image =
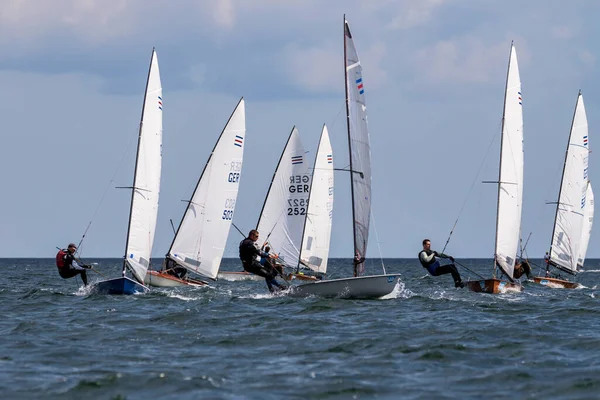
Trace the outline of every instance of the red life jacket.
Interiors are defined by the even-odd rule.
[[[56,256],[56,266],[60,269],[62,269],[66,267],[65,262],[65,257],[67,254],[67,250],[65,249],[60,249]]]

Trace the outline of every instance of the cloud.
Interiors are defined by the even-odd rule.
[[[397,30],[407,30],[424,24],[430,21],[437,10],[443,6],[448,4],[449,0],[421,0],[417,1],[405,0],[398,3],[396,14],[397,14],[387,26],[388,29]]]
[[[497,79],[499,72],[506,69],[510,40],[490,44],[482,39],[471,37],[463,37],[451,40],[442,40],[431,46],[422,49],[416,52],[414,62],[417,79],[422,82],[430,84],[449,83],[486,83]],[[528,57],[524,41],[516,42],[519,59]],[[520,49],[520,43],[524,45]]]
[[[588,50],[583,50],[579,53],[579,57],[581,61],[585,64],[589,66],[591,66],[595,65],[597,57],[591,52]]]
[[[574,29],[568,26],[563,25],[561,26],[556,26],[552,28],[552,34],[555,38],[562,39],[571,39],[576,36],[576,33]]]

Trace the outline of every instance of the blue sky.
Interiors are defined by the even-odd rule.
[[[173,236],[169,219],[178,224],[189,196],[220,131],[241,96],[246,99],[247,131],[244,167],[234,222],[245,230],[255,224],[275,166],[292,126],[297,125],[305,147],[314,154],[323,122],[328,124],[337,168],[347,165],[343,75],[343,13],[347,14],[362,63],[369,115],[373,163],[373,212],[383,257],[416,257],[424,237],[432,238],[434,248],[442,248],[465,200],[465,206],[447,250],[458,257],[493,257],[497,187],[479,182],[497,179],[502,102],[510,44],[514,39],[521,71],[524,117],[525,176],[522,230],[525,237],[532,231],[528,254],[540,258],[549,245],[555,208],[544,203],[556,200],[565,148],[578,89],[583,91],[590,129],[590,147],[594,149],[600,93],[597,77],[599,29],[595,19],[600,7],[595,1],[548,1],[434,0],[406,1],[230,0],[165,2],[152,0],[84,1],[3,0],[0,6],[0,114],[2,118],[0,225],[0,257],[53,257],[56,247],[79,241],[90,219],[92,223],[82,248],[84,256],[121,257],[124,251],[130,194],[113,187],[131,185],[137,131],[151,47],[157,47],[164,92],[163,174],[154,256],[165,254]],[[352,256],[352,234],[348,175],[336,175],[331,257]],[[232,228],[225,255],[235,257],[240,236]],[[587,257],[600,257],[597,229],[593,232]],[[589,178],[600,177],[600,164],[591,153]],[[369,256],[379,257],[376,235],[372,228]]]

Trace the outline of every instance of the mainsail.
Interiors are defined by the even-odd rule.
[[[521,84],[515,48],[512,43],[507,76],[503,117],[498,190],[497,217],[495,253],[495,262],[509,278],[513,278],[514,269],[519,242],[522,207],[523,185],[523,121]]]
[[[299,263],[317,272],[326,274],[327,268],[332,222],[334,181],[333,157],[331,144],[329,138],[327,127],[323,126],[313,170],[308,205],[305,222]]]
[[[287,265],[295,267],[299,258],[304,223],[307,210],[310,185],[310,176],[308,172],[308,164],[305,159],[305,151],[299,137],[298,130],[294,127],[291,132],[274,174],[258,221],[257,228],[260,234],[259,242],[261,246],[268,242],[273,251],[279,255],[279,260]]]
[[[586,195],[588,187],[588,124],[582,95],[579,92],[576,105],[565,158],[563,173],[556,211],[555,221],[550,252],[550,263],[563,271],[573,274],[577,274],[577,264],[580,253],[580,245],[582,238],[582,231],[584,227],[584,217],[586,202]]]
[[[148,76],[140,126],[135,169],[131,201],[130,215],[123,273],[128,266],[137,280],[142,283],[149,265],[154,238],[157,218],[161,170],[162,122],[162,90],[156,51],[153,49]]]
[[[582,237],[580,243],[579,253],[578,260],[578,268],[582,269],[584,264],[592,228],[594,215],[594,197],[591,182],[588,181],[587,191],[586,198],[586,203],[584,211],[584,215],[582,231]]]
[[[345,76],[347,120],[350,161],[354,242],[354,257],[362,258],[366,257],[369,231],[371,206],[371,160],[370,143],[367,119],[367,112],[365,100],[365,89],[362,74],[362,67],[359,60],[347,20],[345,20],[344,48],[345,58]],[[360,276],[364,271],[364,261],[355,266],[354,276]]]
[[[235,207],[242,167],[245,136],[245,102],[241,99],[230,117],[214,147],[201,175],[187,207],[167,256],[180,265],[191,271],[213,279],[217,276],[231,224]]]

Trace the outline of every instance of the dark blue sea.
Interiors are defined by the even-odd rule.
[[[83,287],[80,278],[61,280],[52,259],[1,259],[0,300],[3,309],[0,325],[0,399],[449,399],[600,399],[600,260],[586,260],[586,271],[575,278],[586,287],[577,290],[553,289],[528,283],[520,294],[485,295],[454,288],[450,276],[432,277],[413,259],[384,259],[388,273],[401,273],[402,283],[392,298],[383,300],[299,299],[268,295],[264,281],[229,282],[221,280],[205,288],[157,289],[148,294],[129,296],[90,295]],[[110,277],[118,277],[121,265],[120,259],[91,259],[98,271]],[[490,277],[492,260],[459,260],[473,271]],[[334,259],[330,261],[331,277],[349,276],[350,260]],[[221,269],[238,270],[238,260],[226,259]],[[366,272],[380,273],[374,260]],[[476,276],[462,269],[463,279]],[[92,281],[102,280],[101,276],[91,273]]]

